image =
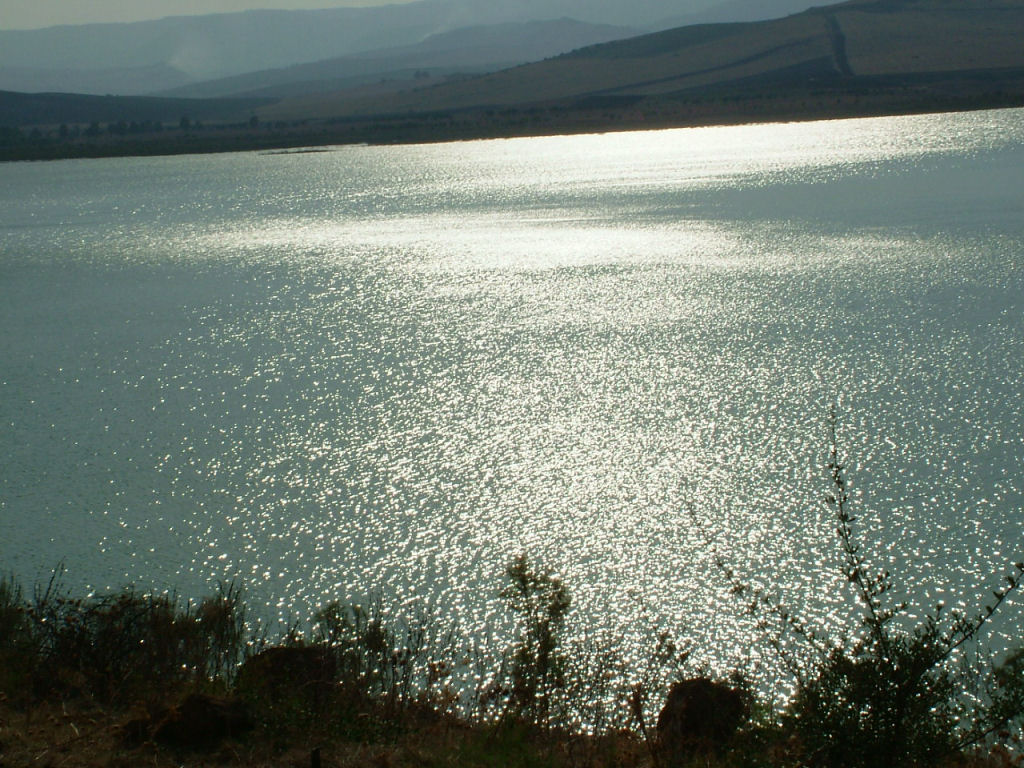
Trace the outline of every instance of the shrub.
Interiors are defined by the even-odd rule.
[[[825,501],[835,517],[846,582],[854,589],[860,610],[858,625],[848,628],[844,636],[824,641],[791,611],[757,591],[753,604],[776,618],[804,647],[803,663],[786,653],[778,636],[773,644],[796,679],[796,693],[782,713],[781,727],[789,734],[801,764],[826,767],[871,768],[936,765],[1024,718],[1024,664],[1020,650],[999,667],[987,671],[967,663],[963,652],[969,643],[976,647],[982,628],[1023,580],[1024,564],[1018,563],[1005,588],[995,591],[994,601],[973,618],[955,611],[946,617],[940,604],[910,629],[906,603],[892,602],[893,577],[887,572],[875,573],[855,538],[843,466],[838,459],[834,411],[830,419],[830,450],[828,466],[833,489]],[[719,558],[719,564],[737,594],[750,591]]]
[[[561,649],[561,636],[567,612],[571,604],[571,596],[561,579],[548,570],[536,571],[530,565],[526,555],[519,555],[513,559],[505,571],[510,584],[500,592],[510,609],[518,615],[520,624],[520,637],[511,650],[509,670],[511,679],[510,704],[515,715],[541,725],[550,725],[555,714],[554,707],[557,695],[565,685],[565,658]]]
[[[313,619],[313,642],[331,649],[336,659],[339,682],[346,691],[362,695],[384,705],[388,712],[393,713],[408,706],[427,687],[429,634],[426,620],[386,619],[382,604],[378,599],[367,608],[357,605],[342,606],[337,600],[318,610]]]
[[[324,646],[291,645],[270,647],[247,659],[241,666],[235,681],[235,690],[249,705],[265,729],[282,731],[323,721],[337,709],[337,669],[333,654]]]
[[[231,681],[244,659],[262,645],[262,641],[250,631],[247,606],[244,601],[242,591],[236,582],[218,582],[216,594],[201,599],[193,617],[203,646],[203,657],[199,671],[201,677],[216,680]],[[191,617],[186,614],[181,620],[186,621]]]
[[[12,698],[22,698],[29,689],[36,656],[33,651],[26,604],[21,587],[14,576],[0,576],[0,692]]]
[[[28,602],[14,578],[0,578],[0,659],[4,689],[17,689],[21,697],[55,691],[64,694],[82,694],[108,702],[123,701],[186,686],[228,683],[251,644],[241,592],[234,584],[219,586],[217,594],[203,599],[197,607],[180,605],[174,595],[144,593],[130,587],[117,592],[84,598],[71,597],[62,586],[63,567],[57,567],[44,588],[37,587]]]
[[[46,679],[64,688],[108,700],[132,696],[140,690],[172,686],[195,679],[203,670],[204,652],[202,638],[193,619],[178,610],[172,599],[161,595],[147,595],[128,589],[121,592],[89,599],[75,599],[63,596],[36,602],[34,609],[35,626],[42,667],[48,674]]]
[[[27,633],[26,608],[22,588],[13,575],[0,576],[0,649],[7,650],[17,647],[26,639]]]

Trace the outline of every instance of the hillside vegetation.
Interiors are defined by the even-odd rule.
[[[590,47],[549,60],[515,68],[474,79],[377,98],[348,98],[343,92],[332,98],[284,101],[262,110],[266,117],[332,117],[576,103],[597,97],[612,97],[651,101],[652,107],[661,101],[755,89],[765,95],[821,88],[846,90],[883,85],[927,89],[937,96],[963,93],[963,79],[970,78],[978,88],[1010,89],[1019,94],[1024,77],[1024,0],[853,0],[838,5],[815,9],[778,20],[752,23],[691,26]]]

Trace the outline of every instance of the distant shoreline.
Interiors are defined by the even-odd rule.
[[[876,92],[824,90],[773,97],[745,94],[698,97],[685,100],[646,100],[636,103],[610,101],[585,107],[555,104],[388,116],[355,117],[267,126],[213,126],[188,130],[177,129],[136,136],[105,135],[97,138],[18,137],[0,144],[0,162],[159,156],[255,151],[277,154],[335,146],[413,144],[683,128],[808,121],[972,111],[1024,107],[1024,93],[1008,92],[953,94],[891,90]]]

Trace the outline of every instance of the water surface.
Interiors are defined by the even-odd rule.
[[[834,402],[864,545],[920,605],[984,595],[1024,543],[1024,111],[1012,111],[392,147],[348,147],[318,154],[255,154],[0,165],[0,562],[32,581],[63,558],[70,584],[99,590],[132,583],[200,595],[221,578],[243,578],[252,599],[279,615],[381,589],[391,603],[426,604],[484,635],[501,627],[497,593],[504,564],[519,551],[561,572],[572,587],[579,624],[624,634],[631,649],[655,626],[691,636],[712,664],[731,664],[748,652],[750,628],[713,565],[708,539],[735,568],[828,626],[849,609],[827,508],[827,415]]]

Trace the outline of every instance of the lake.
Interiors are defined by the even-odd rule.
[[[380,593],[397,611],[427,608],[486,638],[502,631],[502,570],[517,552],[561,573],[573,591],[577,632],[611,631],[635,651],[660,627],[693,639],[700,659],[721,667],[747,658],[752,628],[714,563],[715,554],[823,627],[836,626],[851,608],[828,508],[828,414],[834,403],[860,539],[879,567],[890,567],[914,605],[977,604],[1024,547],[1024,110],[390,147],[337,147],[329,151],[2,164],[0,179],[0,566],[33,583],[63,560],[69,587],[102,591],[130,583],[198,597],[220,579],[239,579],[268,616],[307,616],[310,606]],[[1019,610],[995,629],[1004,636],[1020,632]]]

